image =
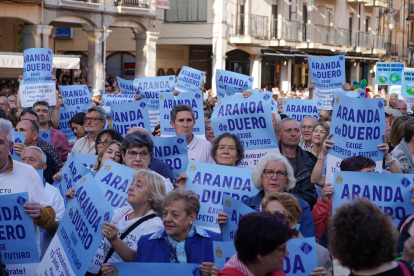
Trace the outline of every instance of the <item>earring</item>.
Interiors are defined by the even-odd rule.
[[[190,225],[192,225],[192,223],[194,222],[190,221]]]

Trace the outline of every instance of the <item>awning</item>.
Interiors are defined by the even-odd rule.
[[[278,52],[279,51],[262,50],[263,57],[263,61],[287,61],[295,59],[293,54]]]
[[[79,69],[80,56],[74,55],[53,55],[53,68],[66,69]],[[16,53],[0,52],[0,68],[23,68],[23,53]]]

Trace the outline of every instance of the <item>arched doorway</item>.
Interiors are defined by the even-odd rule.
[[[248,75],[250,75],[250,54],[242,50],[236,49],[226,53],[227,58],[226,59],[226,70],[243,74]]]
[[[133,80],[135,77],[135,56],[127,52],[116,52],[106,57],[106,74],[114,77],[118,76],[124,79]]]

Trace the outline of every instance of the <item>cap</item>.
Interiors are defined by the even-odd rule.
[[[384,109],[384,110],[387,115],[391,115],[395,117],[399,117],[404,115],[398,110],[394,109],[389,106],[386,106]]]

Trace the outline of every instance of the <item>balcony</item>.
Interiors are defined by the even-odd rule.
[[[118,1],[114,2],[117,4],[114,4],[120,6],[131,7],[140,8],[149,9],[150,5],[149,6],[149,1],[141,0],[120,0],[122,1]]]
[[[409,9],[409,13],[410,15],[414,15],[414,4],[410,4]]]
[[[351,31],[347,29],[336,28],[329,26],[320,25],[314,24],[311,29],[311,35],[307,37],[311,42],[325,44],[336,45],[351,46]]]
[[[278,26],[279,20],[275,19],[274,19],[272,23],[271,34],[272,39],[280,39],[289,41],[293,41],[300,42],[302,39],[302,24],[298,21],[283,19],[280,21],[282,22],[280,26]]]
[[[370,0],[347,0],[348,3],[355,3],[368,4],[372,1]]]
[[[231,21],[233,22],[231,30],[230,43],[241,44],[251,44],[270,45],[270,37],[272,33],[269,28],[270,23],[269,21],[269,17],[265,16],[257,15],[234,14]]]
[[[388,8],[388,1],[386,0],[369,0],[365,5],[365,6],[372,7],[379,7]]]
[[[355,45],[356,47],[365,48],[371,48],[371,41],[370,34],[366,32],[355,32]]]

